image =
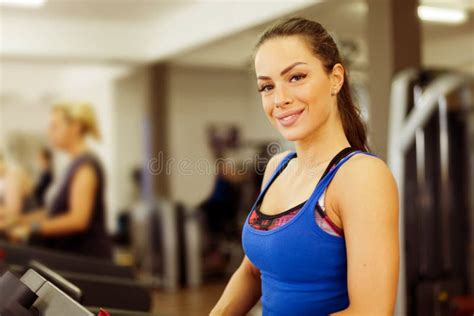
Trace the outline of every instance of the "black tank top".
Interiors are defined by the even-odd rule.
[[[49,217],[55,217],[63,214],[70,210],[70,197],[73,178],[79,169],[86,164],[92,166],[96,173],[98,182],[94,198],[93,208],[90,222],[85,231],[64,236],[60,236],[45,239],[45,246],[57,250],[91,256],[106,258],[111,258],[112,250],[111,242],[107,234],[105,226],[105,205],[104,196],[105,182],[103,169],[99,160],[91,153],[83,153],[73,161],[68,169],[63,182],[54,198],[49,211]]]

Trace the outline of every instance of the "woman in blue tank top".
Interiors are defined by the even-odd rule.
[[[290,18],[267,30],[256,44],[254,60],[257,83],[265,113],[271,124],[288,140],[294,142],[296,150],[275,155],[268,163],[262,184],[262,189],[244,224],[242,238],[245,256],[241,265],[233,275],[210,315],[244,315],[261,299],[263,316],[346,315],[392,315],[395,307],[399,265],[398,215],[398,193],[394,178],[384,162],[370,153],[367,145],[365,128],[358,109],[352,101],[347,75],[334,40],[319,23],[301,18]]]

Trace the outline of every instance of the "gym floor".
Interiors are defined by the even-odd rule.
[[[153,300],[154,312],[161,316],[180,316],[184,315],[195,316],[207,316],[219,298],[226,285],[226,281],[215,281],[194,289],[187,289],[174,292],[155,292]],[[261,310],[258,305],[247,315],[252,316],[257,316],[261,315]]]

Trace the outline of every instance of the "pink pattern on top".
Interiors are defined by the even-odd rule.
[[[299,207],[291,212],[287,213],[284,215],[274,218],[270,218],[272,219],[262,217],[258,215],[255,209],[252,212],[250,216],[249,223],[254,228],[261,230],[270,230],[277,227],[281,226],[285,224],[293,218],[298,212],[300,209]]]
[[[288,222],[300,211],[303,205],[301,204],[283,213],[283,215],[274,217],[268,218],[264,216],[260,216],[256,210],[261,206],[259,205],[251,212],[249,220],[249,224],[254,228],[260,230],[270,230],[282,226]],[[331,235],[343,237],[343,233],[341,229],[335,225],[326,214],[323,218],[315,209],[314,214],[315,220],[318,226],[323,230]]]
[[[260,202],[252,211],[249,218],[249,224],[254,228],[260,230],[270,230],[283,225],[290,221],[301,209],[304,205],[304,202],[292,208],[279,214],[273,216],[269,216],[261,213],[259,209],[260,207]],[[324,199],[325,191],[324,191],[318,202],[314,212],[315,221],[322,230],[332,235],[342,237],[344,236],[343,230],[336,225],[327,215],[325,211]],[[317,211],[318,206],[321,209],[323,216]],[[337,166],[334,164],[329,170],[330,172]]]

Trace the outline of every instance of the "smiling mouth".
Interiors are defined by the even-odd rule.
[[[285,117],[280,120],[284,121],[288,121],[292,119],[290,118],[296,117],[294,116],[299,115],[299,113],[296,113]]]
[[[298,119],[304,111],[304,109],[298,111],[288,115],[276,117],[280,124],[284,127],[288,127],[294,124]]]

